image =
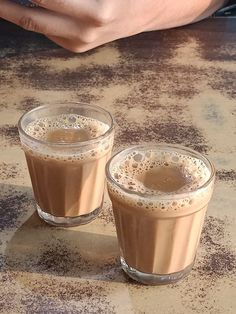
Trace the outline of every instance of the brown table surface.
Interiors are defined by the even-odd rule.
[[[57,47],[42,36],[24,31],[4,22],[0,23],[0,214],[0,278],[0,313],[159,313],[163,314],[188,313],[236,313],[235,263],[236,230],[235,226],[236,192],[236,100],[236,19],[209,19],[209,20],[178,29],[143,34],[117,41],[83,54],[74,54]],[[25,160],[19,145],[17,121],[24,112],[41,104],[64,101],[79,101],[97,104],[109,110],[115,117],[117,124],[116,137],[114,150],[137,143],[150,142],[157,143],[161,142],[178,143],[191,147],[209,156],[217,168],[217,181],[214,196],[209,208],[194,269],[186,279],[173,285],[150,287],[137,284],[127,278],[121,270],[118,259],[117,241],[110,204],[106,197],[103,211],[95,221],[85,226],[67,229],[50,227],[41,221],[36,214]]]

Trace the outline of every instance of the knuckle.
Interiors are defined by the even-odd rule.
[[[70,51],[76,53],[82,53],[87,51],[88,50],[89,50],[87,46],[85,45],[81,45],[79,46],[70,47],[69,49]]]
[[[108,24],[112,22],[113,19],[112,8],[109,4],[105,3],[107,4],[102,5],[97,11],[95,17],[94,15],[94,20],[97,26],[103,26]]]
[[[19,26],[20,26],[25,29],[27,30],[36,32],[39,31],[39,28],[35,22],[32,18],[27,16],[23,16],[19,21]]]
[[[97,32],[93,30],[88,30],[84,32],[83,31],[83,35],[82,33],[80,39],[83,43],[87,44],[90,44],[94,42],[95,42],[95,41],[97,38]]]

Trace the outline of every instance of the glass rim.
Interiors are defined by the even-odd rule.
[[[120,150],[109,159],[106,165],[105,171],[107,180],[112,184],[113,184],[126,193],[130,195],[139,196],[137,197],[144,198],[166,200],[172,200],[174,197],[180,199],[193,194],[204,189],[215,179],[215,175],[216,171],[213,163],[206,157],[200,153],[190,148],[177,144],[156,144],[146,143],[148,144],[143,144],[131,146],[131,147]],[[133,191],[126,188],[115,180],[111,174],[110,170],[112,161],[118,156],[124,152],[128,153],[136,149],[158,149],[156,148],[163,149],[168,148],[180,150],[184,150],[185,152],[194,154],[195,156],[204,161],[204,163],[210,165],[210,175],[206,182],[201,185],[193,190],[185,192],[179,192],[177,191],[171,194],[155,195]]]
[[[91,105],[86,103],[80,102],[65,102],[61,103],[58,103],[50,105],[48,104],[42,105],[24,113],[20,118],[18,122],[18,126],[19,132],[20,133],[28,139],[37,143],[41,145],[45,145],[47,146],[60,148],[65,147],[73,148],[74,147],[81,147],[88,146],[97,142],[107,137],[113,132],[114,128],[114,119],[110,112],[97,105]],[[45,108],[49,108],[50,106],[57,107],[65,106],[68,105],[82,105],[88,108],[95,109],[97,109],[108,115],[111,121],[111,124],[106,132],[95,138],[80,142],[66,143],[58,143],[48,142],[44,140],[37,139],[25,132],[25,131],[22,126],[22,123],[25,118],[29,115],[33,113],[41,110]]]

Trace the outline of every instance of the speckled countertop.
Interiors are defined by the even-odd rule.
[[[236,203],[236,19],[214,19],[176,30],[144,34],[118,41],[80,55],[72,54],[52,44],[41,36],[21,30],[2,22],[0,26],[0,231],[0,313],[138,313],[182,314],[201,313],[223,314],[235,313],[236,243],[235,213]],[[122,273],[118,260],[117,240],[109,200],[105,200],[104,209],[97,220],[85,226],[67,229],[50,227],[41,221],[36,214],[25,160],[19,144],[16,122],[24,112],[41,104],[73,100],[96,103],[112,112],[117,122],[115,150],[135,143],[146,142],[163,142],[180,143],[207,154],[216,165],[218,178],[213,199],[210,205],[195,266],[188,278],[174,285],[155,287],[142,286],[131,281]]]

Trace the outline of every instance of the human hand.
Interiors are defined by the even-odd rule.
[[[0,17],[12,22],[28,30],[44,34],[50,39],[59,45],[69,50],[76,52],[83,52],[95,47],[122,37],[127,37],[141,32],[167,28],[183,25],[205,17],[209,15],[222,4],[225,0],[192,0],[187,2],[184,0],[175,1],[171,0],[86,0],[36,0],[30,1],[40,6],[33,9],[20,6],[7,0],[1,0],[0,5]]]

